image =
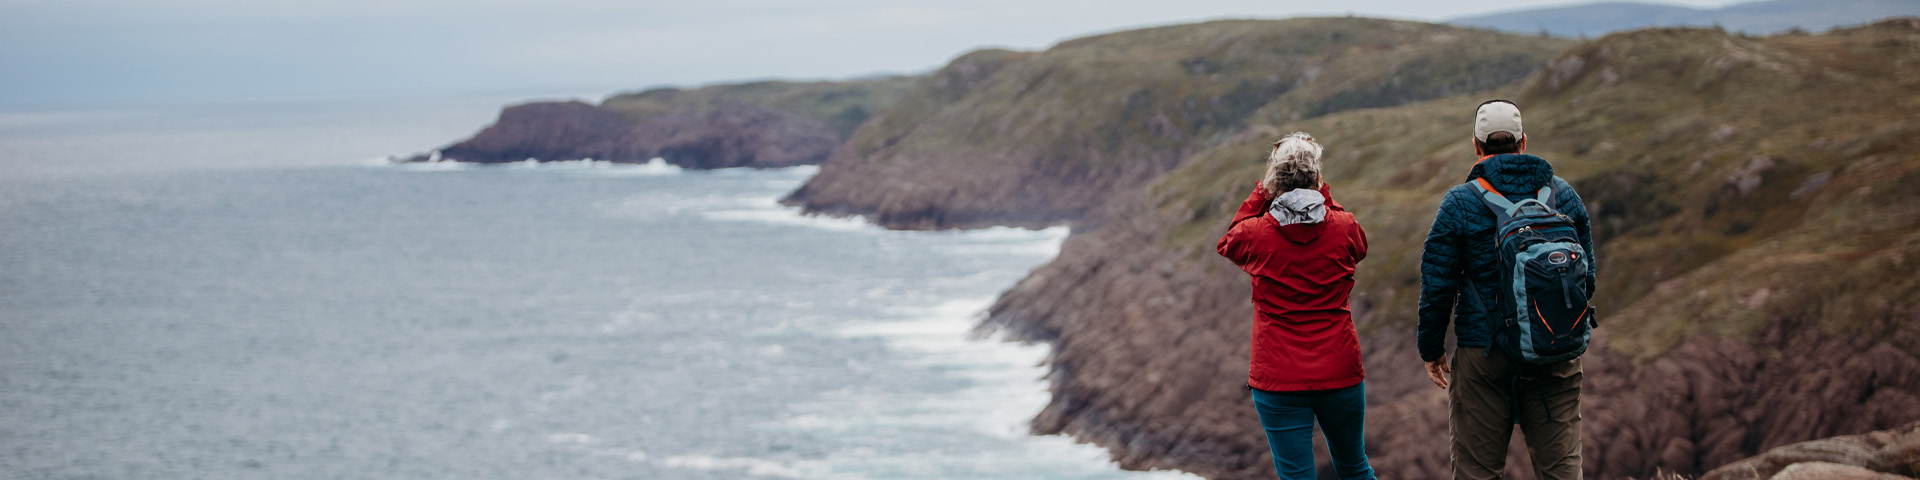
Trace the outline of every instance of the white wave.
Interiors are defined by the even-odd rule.
[[[966,242],[940,247],[945,252],[962,255],[1008,255],[1031,256],[1050,259],[1057,256],[1061,246],[1070,232],[1069,228],[1064,226],[1055,226],[1040,230],[1033,230],[1011,227],[994,227],[985,229],[965,231],[959,233]]]
[[[968,238],[973,240],[1003,242],[1052,242],[1057,243],[1064,240],[1071,232],[1066,226],[1057,226],[1036,230],[1014,227],[997,226],[983,229],[965,231]]]
[[[456,171],[486,168],[495,168],[565,172],[571,174],[614,177],[644,177],[680,175],[686,170],[681,167],[669,164],[660,158],[655,158],[644,164],[623,163],[592,159],[545,161],[530,158],[522,161],[490,164],[445,160],[412,162],[402,161],[395,156],[368,160],[364,164],[374,166],[389,166],[408,171]]]
[[[769,169],[766,171],[777,172],[803,178],[809,178],[817,174],[820,168],[818,165],[802,165],[775,169]]]
[[[591,435],[582,433],[559,433],[547,435],[547,439],[548,443],[565,444],[590,445],[599,442],[597,438]]]
[[[798,166],[771,168],[735,167],[701,170],[706,174],[720,176],[773,176],[793,178],[804,180],[816,174],[820,168],[816,165],[802,165]]]
[[[599,176],[633,177],[638,176],[669,176],[682,174],[685,170],[681,167],[667,163],[663,158],[656,157],[643,164],[615,162],[590,158],[578,159],[542,161],[530,158],[523,161],[505,164],[510,167],[526,169],[552,171]]]
[[[621,163],[590,159],[554,161],[541,163],[539,168],[543,169],[568,171],[599,176],[634,177],[639,176],[670,176],[683,174],[686,170],[681,167],[667,163],[664,159],[656,157],[643,164]]]
[[[1050,352],[1050,345],[1009,342],[998,332],[984,339],[970,339],[993,297],[950,300],[927,306],[894,308],[886,311],[885,318],[843,327],[835,332],[847,337],[880,339],[889,349],[905,352],[906,364],[930,366],[968,380],[961,390],[937,395],[918,395],[907,392],[874,392],[860,389],[842,390],[822,395],[818,403],[782,421],[781,427],[805,431],[836,432],[870,431],[875,427],[917,430],[968,431],[1017,443],[1028,453],[1010,457],[1002,453],[987,451],[932,452],[909,460],[837,453],[824,460],[838,471],[902,471],[939,465],[976,472],[980,465],[996,465],[1010,473],[1026,471],[1080,472],[1075,475],[1162,479],[1197,478],[1182,472],[1118,472],[1105,449],[1061,436],[1032,436],[1027,423],[1050,400],[1042,362]],[[1035,238],[1056,242],[1064,236],[1064,228],[1039,231],[967,233],[981,237],[1017,241]]]
[[[435,162],[389,162],[385,165],[405,171],[418,172],[443,172],[471,170],[481,168],[480,164],[450,161],[439,161]]]
[[[991,305],[992,298],[954,299],[929,307],[895,308],[890,313],[910,320],[886,321],[851,325],[840,330],[840,334],[851,337],[881,337],[890,344],[900,340],[937,339],[947,339],[952,341],[940,343],[941,349],[963,348],[974,343],[966,340],[967,334],[983,315],[985,308]]]
[[[709,220],[736,222],[746,222],[790,226],[796,226],[842,232],[880,232],[885,230],[864,220],[864,217],[856,216],[844,218],[801,214],[799,208],[780,205],[777,197],[760,197],[758,198],[744,198],[740,205],[747,208],[732,208],[702,211],[701,216]]]
[[[874,322],[845,327],[838,333],[852,337],[875,337],[892,349],[913,353],[908,364],[937,366],[971,380],[969,388],[952,394],[922,398],[910,411],[916,412],[909,418],[893,419],[897,423],[970,429],[996,437],[1014,439],[1025,437],[1025,424],[1048,400],[1039,363],[1047,356],[1049,347],[1008,342],[997,336],[980,341],[968,339],[992,302],[991,297],[948,301],[933,306],[895,310],[904,320]]]
[[[655,463],[666,467],[708,471],[742,471],[747,475],[765,477],[808,478],[821,478],[828,471],[818,462],[803,462],[785,463],[762,459],[738,457],[716,457],[700,455],[687,455],[685,456],[673,456],[660,459]]]

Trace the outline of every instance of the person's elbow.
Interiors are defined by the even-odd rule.
[[[1363,230],[1357,229],[1353,239],[1354,243],[1354,256],[1356,262],[1363,260],[1367,257],[1369,247],[1366,235]]]
[[[1223,238],[1216,248],[1217,253],[1231,261],[1236,265],[1244,265],[1246,262],[1244,250],[1241,246],[1236,243]]]

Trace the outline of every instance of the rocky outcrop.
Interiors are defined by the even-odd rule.
[[[1813,461],[1809,462],[1794,463],[1772,476],[1770,480],[1906,480],[1914,477],[1877,472],[1862,467],[1826,462]]]
[[[440,149],[438,159],[480,163],[591,159],[618,162],[647,162],[656,157],[682,167],[703,169],[741,167],[772,168],[821,163],[845,138],[854,126],[867,118],[871,112],[891,104],[912,81],[911,77],[887,77],[836,82],[761,82],[716,85],[695,89],[664,88],[612,96],[597,106],[578,101],[529,103],[505,108],[496,122],[471,138]],[[426,161],[436,157],[423,153],[407,160]]]
[[[840,140],[832,129],[818,120],[753,105],[729,104],[706,110],[679,110],[634,123],[620,113],[579,102],[547,102],[518,105],[504,109],[496,122],[469,139],[444,148],[439,152],[444,159],[480,163],[590,159],[618,162],[645,162],[657,157],[681,167],[704,169],[738,167],[773,168],[823,162]]]
[[[1892,429],[1797,443],[1772,449],[1761,455],[1722,466],[1702,476],[1700,480],[1800,480],[1829,479],[1892,480],[1920,476],[1920,421]]]
[[[1251,308],[1245,276],[1211,252],[1212,243],[1261,171],[1258,148],[1287,130],[1307,130],[1327,144],[1326,177],[1369,233],[1373,255],[1362,264],[1353,299],[1367,365],[1369,455],[1383,478],[1439,478],[1447,471],[1445,394],[1427,382],[1411,343],[1420,244],[1442,191],[1459,182],[1474,157],[1450,122],[1484,97],[1516,98],[1529,112],[1530,151],[1554,161],[1595,212],[1602,280],[1600,345],[1586,356],[1583,404],[1585,473],[1593,478],[1649,477],[1663,472],[1693,475],[1794,442],[1894,428],[1920,419],[1920,286],[1912,273],[1920,253],[1920,179],[1920,129],[1904,106],[1920,100],[1910,87],[1920,55],[1920,22],[1902,19],[1824,35],[1751,39],[1708,30],[1653,30],[1615,36],[1575,47],[1527,83],[1477,95],[1304,119],[1256,115],[1247,129],[1189,157],[1147,186],[1109,194],[1076,228],[1057,258],[1005,293],[991,309],[986,326],[1055,345],[1049,360],[1053,399],[1033,421],[1037,433],[1065,433],[1106,446],[1128,469],[1175,468],[1214,478],[1270,477],[1263,440],[1244,390]],[[1532,477],[1517,435],[1507,469],[1511,478]],[[1843,467],[1807,464],[1798,475],[1819,474]]]
[[[1099,230],[1069,237],[1059,256],[1008,291],[990,310],[989,326],[1054,344],[1050,365],[1053,399],[1032,422],[1036,434],[1068,434],[1110,447],[1123,467],[1133,469],[1181,469],[1215,479],[1268,478],[1271,472],[1263,437],[1244,388],[1252,312],[1244,273],[1205,252],[1165,246],[1163,233],[1176,227],[1180,219],[1150,215],[1107,221]],[[1604,346],[1586,355],[1583,401],[1586,472],[1592,478],[1646,477],[1660,471],[1693,474],[1793,441],[1885,428],[1920,418],[1920,337],[1911,325],[1920,319],[1920,308],[1909,304],[1858,334],[1830,334],[1811,322],[1774,318],[1756,341],[1707,336],[1688,339],[1666,355],[1644,364]],[[1373,466],[1382,478],[1439,478],[1448,471],[1446,395],[1427,382],[1411,340],[1413,327],[1378,308],[1380,290],[1358,294],[1354,304],[1362,330],[1369,399],[1368,446]],[[1508,462],[1509,478],[1532,478],[1517,437]],[[1124,202],[1129,212],[1154,211],[1149,201]],[[1362,274],[1381,269],[1369,263],[1392,258],[1383,254],[1362,263]],[[1383,242],[1375,229],[1376,252],[1389,253],[1395,242]]]
[[[638,150],[652,148],[639,156],[657,156],[679,165],[697,164],[699,168],[753,167],[768,168],[815,164],[824,161],[841,140],[828,125],[817,120],[762,107],[735,104],[704,111],[678,111],[645,121],[630,129],[623,147]]]
[[[1151,181],[1194,154],[1247,127],[1249,118],[1308,118],[1338,111],[1395,105],[1498,86],[1522,78],[1570,42],[1435,25],[1363,18],[1327,18],[1268,21],[1220,21],[1137,30],[1070,40],[1038,53],[988,50],[966,54],[914,86],[901,101],[862,124],[820,172],[785,200],[813,214],[860,215],[889,228],[928,229],[1006,225],[1041,226],[1082,221],[1109,197]]]
[[[632,125],[617,113],[603,110],[586,103],[575,102],[543,102],[515,105],[503,109],[496,121],[471,138],[439,150],[443,158],[480,163],[514,162],[532,158],[556,160],[589,158],[582,147],[601,143],[625,133]]]

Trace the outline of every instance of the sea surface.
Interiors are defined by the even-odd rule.
[[[809,218],[776,203],[817,169],[688,171],[662,164],[624,165],[580,161],[486,167],[451,164],[386,165],[382,157],[428,149],[478,130],[504,99],[312,100],[258,103],[0,109],[0,478],[17,479],[806,479],[1139,478],[1175,475],[1118,471],[1103,449],[1064,438],[1028,436],[1026,422],[1048,401],[1040,364],[1048,348],[980,338],[973,328],[995,295],[1056,254],[1066,231],[889,232],[852,219]]]

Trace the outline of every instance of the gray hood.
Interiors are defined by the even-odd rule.
[[[1325,198],[1320,192],[1312,189],[1301,188],[1288,191],[1276,198],[1268,211],[1279,226],[1304,223],[1308,224],[1324,222],[1326,213]]]

